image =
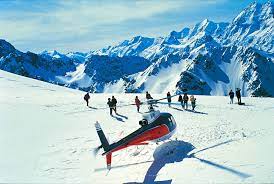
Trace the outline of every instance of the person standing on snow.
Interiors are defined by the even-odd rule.
[[[188,104],[189,96],[188,98],[187,93],[185,93],[183,97],[183,104],[184,108],[183,106],[184,109],[188,109]]]
[[[182,107],[183,108],[184,108],[183,105],[183,100],[182,95],[179,95],[178,102],[180,102]]]
[[[230,104],[233,104],[234,94],[234,93],[231,89],[229,93],[230,99]]]
[[[148,100],[153,99],[151,95],[150,95],[148,91],[146,93],[146,99]]]
[[[190,101],[192,106],[192,110],[193,112],[196,106],[196,97],[195,99],[193,95],[190,96]]]
[[[238,87],[236,90],[236,95],[238,102],[238,104],[241,104],[241,92],[239,91],[241,91]]]
[[[89,92],[88,92],[84,95],[84,99],[86,102],[87,106],[89,106],[89,98],[90,100]]]
[[[112,98],[108,98],[108,102],[107,103],[109,107],[110,111],[110,115],[112,116],[113,104],[112,100],[110,99]]]
[[[137,108],[138,113],[139,112],[141,103],[139,99],[138,100],[138,96],[136,96],[135,99],[135,104]]]
[[[117,113],[117,101],[115,97],[113,96],[112,95],[112,100],[111,100],[113,105],[113,109],[116,115]]]
[[[167,94],[168,107],[169,106],[170,108],[171,104],[170,105],[171,102],[171,96],[169,91]]]

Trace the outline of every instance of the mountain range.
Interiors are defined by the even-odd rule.
[[[274,96],[274,50],[273,46],[274,22],[273,3],[270,1],[264,4],[253,3],[241,12],[229,23],[216,23],[206,19],[190,28],[184,28],[180,31],[171,31],[167,36],[153,38],[138,36],[109,47],[87,53],[73,52],[62,54],[56,51],[45,51],[38,54],[28,52],[24,53],[14,48],[11,44],[4,40],[0,40],[0,69],[21,75],[69,87],[91,92],[130,93],[149,91],[153,93],[164,93],[168,91],[175,93],[187,92],[192,94],[215,95],[226,95],[230,89],[241,88],[243,96]]]

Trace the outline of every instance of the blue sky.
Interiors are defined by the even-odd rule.
[[[0,34],[0,39],[5,39],[15,46],[18,50],[27,51],[40,52],[44,50],[57,50],[62,52],[77,51],[88,51],[106,47],[138,35],[151,37],[164,36],[168,35],[172,30],[178,31],[185,27],[190,27],[206,18],[218,22],[230,22],[237,14],[254,1],[250,0],[149,0],[92,0],[50,0],[46,1],[34,0],[0,0],[0,25],[1,29]],[[267,2],[267,0],[257,0],[257,2]]]

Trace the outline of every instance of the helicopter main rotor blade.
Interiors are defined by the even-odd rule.
[[[167,97],[164,98],[156,99],[156,101],[161,101],[169,98]],[[182,94],[180,93],[181,94],[176,94],[169,97],[171,98]]]
[[[179,101],[178,103],[174,102],[169,102],[171,103],[165,102],[158,102],[158,104],[164,104],[169,105],[167,104],[173,105],[177,105],[182,106],[182,105]]]
[[[133,104],[128,104],[118,105],[115,107],[124,107],[128,106],[137,105],[135,104],[131,103]]]
[[[125,107],[134,105],[136,104],[124,104],[123,105],[119,105],[115,106],[120,108],[121,107]],[[111,108],[107,106],[105,107],[99,107],[94,110],[102,110]]]

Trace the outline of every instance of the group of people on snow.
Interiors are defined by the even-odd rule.
[[[178,100],[178,102],[180,102],[183,109],[188,109],[188,101],[192,102],[191,103],[192,108],[193,112],[196,106],[196,99],[193,94],[192,96],[191,94],[190,99],[187,94],[188,93],[184,93],[183,97],[182,95],[179,95]],[[169,91],[167,94],[167,96],[168,106],[171,107],[172,96],[171,95]]]
[[[192,96],[191,94],[190,99],[187,94],[188,93],[184,93],[184,95],[179,95],[178,102],[180,102],[182,106],[183,109],[188,109],[188,101],[192,102],[191,103],[192,109],[194,112],[194,110],[196,106],[196,99],[193,94]],[[170,93],[171,92],[167,92],[167,96],[166,98],[168,102],[168,106],[171,107],[172,97]],[[147,90],[146,95],[146,99],[148,100],[153,99],[149,92]],[[136,105],[137,107],[137,104],[135,101]],[[137,108],[138,110],[138,107]],[[139,113],[139,110],[138,111]]]
[[[116,115],[117,113],[117,100],[113,95],[112,98],[108,98],[108,100],[107,104],[109,107],[110,111],[110,115],[112,116],[112,112],[114,111]]]
[[[240,105],[242,104],[241,99],[241,89],[237,88],[236,87],[236,91],[235,91],[239,106]],[[233,93],[232,88],[229,93],[230,100],[230,104],[233,104],[234,95],[234,91]]]
[[[179,95],[178,100],[180,102],[183,109],[188,109],[188,101],[192,102],[191,103],[192,108],[193,112],[196,106],[196,99],[193,94],[192,96],[191,94],[190,99],[187,94],[188,93],[184,93],[183,97],[182,95]]]
[[[188,93],[184,93],[182,97],[181,93],[178,98],[178,102],[180,102],[183,109],[188,109],[188,102],[190,101],[192,108],[193,112],[196,106],[196,99],[193,94],[190,97],[186,94]],[[240,88],[236,88],[236,90],[234,94],[232,88],[228,94],[230,98],[230,104],[233,104],[234,97],[236,93],[236,95],[238,102],[239,106],[240,105],[244,104],[241,101],[241,90]],[[117,100],[113,95],[112,98],[108,98],[107,104],[109,107],[110,111],[110,115],[112,115],[113,111],[117,114]],[[140,107],[142,103],[141,102],[137,95],[135,98],[135,104],[137,108],[137,112],[140,112]],[[170,93],[171,92],[167,92],[166,98],[168,103],[168,106],[171,107],[172,97]],[[89,93],[86,93],[84,96],[84,100],[86,101],[86,105],[89,106],[89,101],[90,97]],[[147,91],[145,96],[147,100],[149,100],[153,99],[150,93]]]
[[[187,94],[188,93],[184,93],[184,95],[179,95],[178,102],[180,102],[183,109],[188,109],[188,101],[192,102],[191,103],[193,112],[196,106],[196,98],[192,95],[191,94],[190,99]],[[112,116],[114,110],[115,114],[117,114],[117,100],[113,95],[112,98],[108,98],[107,104],[110,110],[110,115]],[[137,95],[135,98],[135,104],[137,108],[137,112],[140,112],[140,107],[142,103]],[[171,107],[172,97],[169,91],[167,94],[167,96],[168,106]],[[87,93],[84,95],[84,99],[86,102],[87,106],[89,106],[89,101],[90,97],[89,93]],[[149,100],[153,99],[150,93],[147,91],[145,96],[147,100]]]
[[[113,95],[112,98],[108,98],[107,104],[109,107],[110,111],[110,115],[112,116],[112,112],[114,111],[116,115],[117,113],[117,100]],[[86,101],[86,104],[89,108],[89,102],[90,96],[88,91],[84,96],[84,100]]]

